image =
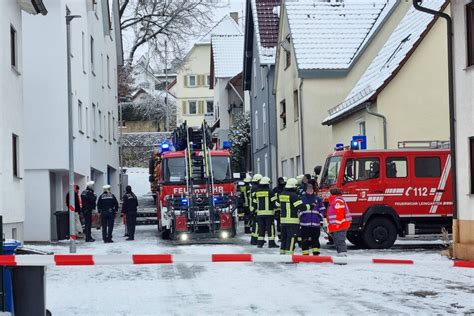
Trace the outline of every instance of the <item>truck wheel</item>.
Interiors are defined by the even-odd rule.
[[[362,239],[361,235],[357,235],[353,233],[348,232],[347,234],[347,238],[351,243],[357,247],[362,249],[367,248],[367,247]]]
[[[394,243],[397,238],[397,231],[394,223],[389,219],[385,217],[377,217],[370,219],[363,232],[361,236],[362,240],[369,249],[387,249],[391,247]]]

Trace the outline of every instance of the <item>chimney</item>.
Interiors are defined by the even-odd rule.
[[[239,13],[237,12],[230,12],[230,14],[229,14],[232,19],[238,24],[239,24]]]

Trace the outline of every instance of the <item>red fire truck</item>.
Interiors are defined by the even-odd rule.
[[[449,149],[405,149],[376,151],[372,150],[362,150],[340,149],[331,154],[327,159],[321,175],[320,185],[321,189],[320,193],[323,199],[328,198],[330,188],[339,188],[352,213],[353,219],[352,225],[348,232],[348,240],[355,245],[364,248],[391,248],[398,236],[402,237],[423,234],[441,234],[443,227],[449,232],[452,227],[453,208],[451,170],[451,158]]]
[[[173,133],[171,144],[167,142],[161,144],[150,163],[151,169],[150,180],[152,189],[156,195],[156,221],[149,221],[156,223],[159,231],[164,238],[176,239],[183,241],[194,238],[205,238],[214,237],[226,239],[235,236],[236,232],[237,214],[235,204],[236,189],[230,166],[230,154],[228,150],[212,150],[213,147],[210,128],[204,122],[200,128],[188,128],[186,122]]]

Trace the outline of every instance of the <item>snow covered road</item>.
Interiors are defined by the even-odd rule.
[[[47,269],[47,305],[54,315],[190,315],[245,315],[249,314],[268,315],[361,314],[457,314],[474,313],[474,269],[447,268],[434,264],[432,268],[424,266],[356,265],[339,266],[327,264],[205,263],[201,264],[180,264],[153,266],[102,266],[80,267],[52,267]],[[274,249],[258,249],[247,244],[248,237],[243,236],[236,240],[236,244],[204,245],[175,245],[157,238],[155,227],[138,227],[137,240],[129,243],[122,238],[124,228],[120,224],[114,233],[116,244],[106,244],[99,242],[91,244],[79,243],[78,253],[99,254],[162,253],[185,254],[240,253],[276,253]],[[439,249],[431,244],[420,247],[401,243],[394,250],[378,251],[351,250],[349,255],[356,256],[383,257],[391,256],[430,260],[434,263],[448,260],[439,255]],[[60,243],[55,245],[37,246],[33,248],[67,254],[67,243]],[[334,250],[325,248],[323,254],[334,255]]]

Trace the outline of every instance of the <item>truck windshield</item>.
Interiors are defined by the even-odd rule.
[[[340,156],[336,156],[332,157],[329,157],[326,161],[323,171],[321,180],[320,185],[322,187],[328,187],[335,184],[337,180],[339,173],[341,165],[342,157]]]
[[[166,158],[163,162],[163,168],[164,172],[163,177],[164,182],[186,182],[186,173],[185,158]],[[214,175],[214,182],[232,181],[232,175],[230,165],[230,158],[223,156],[216,156],[212,158],[212,168]]]

